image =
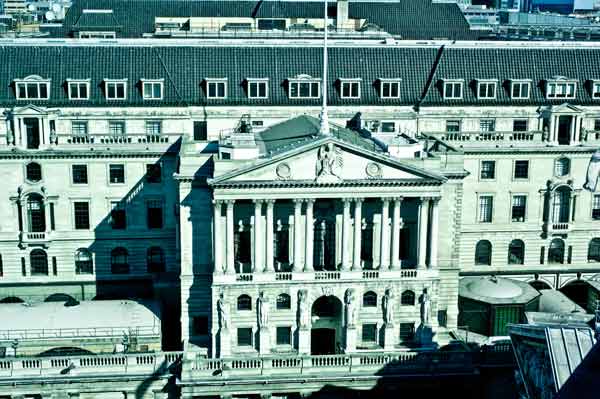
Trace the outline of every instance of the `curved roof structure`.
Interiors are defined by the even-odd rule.
[[[477,301],[495,305],[508,304],[526,304],[538,297],[540,293],[528,284],[517,280],[493,276],[479,276],[475,277],[465,277],[460,280],[459,287],[459,296]]]

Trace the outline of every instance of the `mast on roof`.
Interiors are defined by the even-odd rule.
[[[327,74],[328,62],[327,58],[328,34],[328,0],[324,0],[324,30],[323,53],[323,70],[322,93],[322,108],[320,118],[320,130],[321,134],[326,136],[330,135],[329,124],[328,120],[327,99]]]

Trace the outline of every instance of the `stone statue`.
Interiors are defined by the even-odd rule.
[[[14,137],[12,129],[9,129],[7,132],[7,145],[13,145],[14,143]]]
[[[328,143],[328,144],[321,146],[318,151],[317,171],[316,172],[317,178],[330,177],[335,177],[340,178],[338,171],[343,167],[343,160],[341,150],[332,143]]]
[[[346,314],[346,326],[351,327],[355,326],[356,322],[356,309],[354,289],[352,288],[347,289],[345,294]]]
[[[258,325],[260,329],[268,327],[269,319],[269,309],[270,305],[268,300],[264,292],[260,292],[259,297],[257,301],[257,307]]]
[[[51,144],[57,144],[57,136],[56,131],[52,130],[51,129],[49,136],[49,140]]]
[[[394,302],[394,294],[392,288],[387,288],[384,296],[382,301],[383,311],[383,316],[386,326],[393,326]]]
[[[229,316],[228,305],[224,299],[224,294],[221,292],[219,297],[217,301],[217,310],[218,314],[219,326],[221,330],[227,330],[229,326]]]
[[[424,327],[429,325],[430,311],[430,299],[428,293],[427,288],[424,288],[421,296],[419,300],[420,302],[420,315],[421,323]]]
[[[306,328],[310,326],[310,316],[308,306],[308,294],[307,290],[298,290],[298,323],[300,328]]]

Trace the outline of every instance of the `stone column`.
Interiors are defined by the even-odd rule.
[[[342,229],[341,258],[341,270],[349,270],[352,262],[351,257],[351,249],[349,245],[350,229],[351,220],[350,219],[350,200],[346,198],[342,199],[343,203],[343,216]]]
[[[362,205],[363,199],[355,199],[354,218],[354,238],[353,259],[352,270],[359,270],[361,267],[361,252],[362,214]]]
[[[419,239],[418,248],[419,248],[418,255],[418,263],[417,268],[422,269],[426,268],[427,244],[427,227],[428,223],[427,219],[429,200],[429,198],[421,198],[421,202],[419,208],[419,221],[418,225],[419,235],[418,234]]]
[[[235,200],[229,200],[225,202],[226,206],[226,268],[225,272],[228,274],[232,274],[235,273],[235,268],[234,261],[235,263],[234,240],[234,208]]]
[[[392,235],[391,233],[392,256],[390,268],[392,270],[396,270],[400,268],[400,230],[402,221],[401,216],[401,211],[402,197],[397,197],[399,198],[394,198],[394,205],[392,217]]]
[[[315,201],[314,199],[307,199],[306,202],[306,213],[305,236],[305,252],[304,267],[304,271],[314,271],[313,259],[314,239],[314,227],[313,208]]]
[[[298,272],[302,270],[301,258],[300,254],[302,249],[301,248],[301,212],[302,200],[296,199],[294,202],[294,247],[293,264],[292,271]]]
[[[264,272],[274,272],[274,257],[273,253],[274,241],[274,232],[273,215],[275,200],[267,200],[266,202],[267,206],[266,211],[266,223],[265,227],[266,233],[265,267]]]
[[[439,223],[439,204],[440,198],[433,198],[432,201],[431,227],[430,254],[430,268],[437,268],[438,264],[438,245]]]
[[[253,228],[254,244],[252,272],[256,272],[260,271],[264,269],[263,260],[263,239],[261,229],[262,210],[263,200],[254,200],[254,223]]]
[[[380,239],[380,265],[379,269],[383,270],[387,269],[390,265],[389,240],[390,240],[389,229],[389,206],[390,198],[382,198],[381,219],[381,224],[380,228],[381,232]]]
[[[217,274],[223,274],[223,269],[222,254],[223,256],[222,245],[223,241],[221,223],[221,211],[222,201],[218,200],[213,200],[213,234],[214,266],[214,272]]]

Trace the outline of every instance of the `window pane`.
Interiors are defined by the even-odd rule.
[[[72,167],[72,171],[73,183],[76,184],[88,184],[87,167],[86,165],[73,165]]]
[[[265,82],[260,82],[258,85],[259,91],[258,95],[262,98],[266,98],[267,96],[267,83]]]
[[[162,201],[158,200],[152,200],[147,202],[147,225],[149,229],[155,229],[153,228],[159,229],[163,227],[163,223]]]
[[[391,96],[394,97],[398,97],[399,93],[399,83],[392,83],[391,88]]]
[[[311,97],[319,98],[319,83],[311,83]]]
[[[258,96],[258,90],[257,88],[258,84],[256,83],[251,82],[250,84],[249,82],[249,93],[251,98],[254,98]]]
[[[363,324],[362,329],[362,341],[365,342],[376,342],[377,329],[377,325],[375,324]]]
[[[301,83],[299,84],[300,88],[300,97],[309,97],[310,93],[310,87],[309,83]]]
[[[481,171],[480,178],[483,179],[494,179],[495,177],[495,161],[482,161],[481,166]]]
[[[277,327],[276,332],[276,341],[277,345],[290,345],[291,343],[291,328],[289,327]]]
[[[226,87],[225,83],[221,82],[217,83],[218,92],[218,96],[219,98],[223,98],[226,96],[225,91],[225,87]]]
[[[522,195],[514,195],[512,201],[512,222],[523,222],[525,218],[526,204],[526,196]]]
[[[519,161],[515,161],[514,179],[515,178],[528,178],[528,171],[529,161],[525,160],[521,160]]]
[[[118,83],[117,86],[117,97],[120,99],[125,98],[125,85],[122,83]]]
[[[124,165],[116,165],[114,164],[109,166],[109,171],[110,183],[124,183],[125,179],[124,172]]]
[[[479,222],[491,222],[492,220],[493,200],[493,196],[481,196],[479,200]]]
[[[90,226],[89,221],[89,202],[74,202],[74,213],[75,229],[89,229]]]

